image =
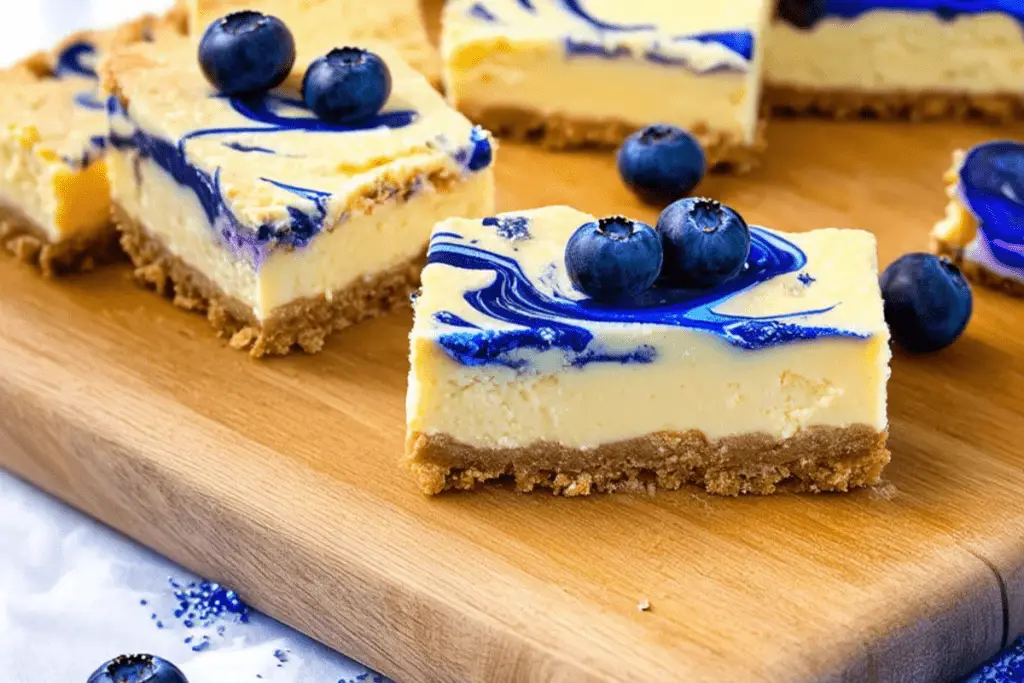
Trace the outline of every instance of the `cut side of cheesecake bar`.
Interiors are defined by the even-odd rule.
[[[1024,115],[1024,96],[1019,85],[1024,76],[1024,4],[1007,0],[947,3],[912,0],[781,0],[778,13],[771,25],[765,59],[766,100],[775,111],[822,114],[842,118],[866,115],[877,117],[922,119],[975,116],[1001,122]]]
[[[232,12],[249,9],[277,17],[289,27],[298,45],[311,54],[325,54],[332,49],[352,44],[359,45],[368,42],[386,42],[397,50],[405,61],[435,85],[440,85],[440,58],[429,38],[419,0],[376,0],[370,3],[363,0],[188,0],[190,29],[197,39],[213,21]]]
[[[434,229],[411,337],[411,370],[408,390],[406,463],[424,492],[430,494],[505,478],[525,492],[541,486],[565,495],[694,484],[716,494],[772,493],[781,488],[804,491],[842,491],[875,483],[887,461],[886,386],[890,353],[877,277],[876,242],[869,232],[829,229],[794,235],[754,227],[746,270],[722,286],[698,292],[657,287],[630,304],[598,304],[575,289],[567,273],[564,253],[571,234],[594,217],[567,207],[552,207],[480,220],[447,220]]]
[[[310,353],[320,350],[328,333],[406,302],[416,285],[433,223],[450,216],[484,216],[494,208],[491,138],[449,107],[428,82],[385,45],[372,46],[390,67],[393,87],[388,105],[377,115],[353,124],[335,124],[316,118],[298,95],[302,74],[313,55],[299,55],[296,72],[277,91],[250,97],[226,97],[213,91],[200,72],[191,40],[153,46],[141,44],[116,52],[104,65],[105,86],[116,96],[110,100],[111,151],[108,158],[113,204],[124,247],[135,263],[138,279],[173,297],[179,306],[206,312],[211,323],[238,348],[249,349],[254,356],[287,353],[297,346]]]
[[[21,260],[37,264],[48,275],[88,267],[110,255],[116,246],[115,234],[110,224],[109,195],[104,159],[106,120],[103,104],[95,99],[94,84],[78,79],[46,79],[4,84],[0,91],[0,242]]]
[[[0,74],[0,192],[0,244],[25,262],[38,264],[46,275],[82,269],[121,254],[110,218],[109,188],[105,161],[107,122],[105,103],[99,94],[96,65],[101,55],[117,46],[181,33],[182,27],[172,14],[164,17],[146,16],[106,31],[80,32],[68,37],[51,51],[38,53]]]
[[[500,133],[557,148],[591,145],[617,145],[634,131],[650,123],[675,124],[693,133],[705,149],[711,166],[751,167],[764,145],[759,115],[762,39],[770,11],[769,0],[726,0],[698,5],[657,0],[593,0],[585,4],[567,0],[451,0],[443,14],[442,49],[446,87],[451,102],[472,119]]]
[[[945,217],[934,226],[931,236],[931,250],[936,254],[950,257],[971,280],[1024,297],[1024,144],[1013,141],[995,141],[976,146],[967,152],[959,151],[954,154],[954,163],[946,175],[948,201]]]

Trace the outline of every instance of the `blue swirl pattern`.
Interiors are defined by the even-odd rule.
[[[286,208],[290,221],[285,225],[266,224],[254,227],[246,224],[234,214],[221,193],[219,170],[209,173],[189,163],[186,152],[187,143],[198,138],[256,133],[267,134],[299,131],[314,134],[359,132],[384,127],[395,129],[410,125],[417,120],[419,114],[410,110],[389,111],[353,124],[330,123],[313,116],[302,101],[273,94],[247,97],[222,97],[234,111],[254,125],[197,129],[174,143],[136,128],[131,135],[111,133],[111,145],[120,150],[132,150],[137,153],[136,160],[147,159],[157,164],[179,184],[192,190],[202,206],[207,218],[224,243],[258,270],[271,251],[279,246],[294,248],[304,247],[324,229],[330,193],[313,188],[303,188],[267,177],[260,180],[285,190],[304,200],[307,207],[290,206]],[[474,128],[466,147],[457,149],[452,156],[469,172],[475,172],[489,165],[492,157],[489,138]],[[224,147],[243,153],[277,154],[269,147],[242,145],[229,140]],[[108,113],[111,119],[130,122],[129,116],[115,97],[108,99]]]
[[[633,50],[625,45],[609,46],[601,39],[604,35],[619,33],[650,33],[651,37],[647,47],[641,56],[648,61],[661,65],[687,67],[690,63],[684,56],[674,53],[666,47],[690,41],[706,44],[717,44],[749,63],[753,58],[755,46],[755,37],[749,30],[721,31],[679,35],[663,35],[658,33],[659,27],[653,23],[618,24],[604,20],[588,11],[581,0],[516,0],[521,11],[531,15],[538,14],[538,2],[546,2],[555,6],[574,18],[580,26],[595,34],[598,39],[591,39],[576,35],[564,37],[565,54],[570,57],[595,56],[611,59],[634,56]],[[480,0],[470,5],[466,15],[487,23],[503,23],[501,12],[484,0]],[[703,73],[738,70],[735,64],[724,63]]]
[[[798,247],[775,233],[754,227],[748,268],[738,277],[708,292],[657,287],[629,306],[600,304],[588,299],[576,300],[554,293],[546,293],[534,285],[514,258],[497,254],[466,242],[462,236],[446,232],[434,234],[428,255],[428,264],[443,264],[464,270],[494,272],[494,280],[483,288],[466,292],[464,298],[471,308],[490,320],[517,326],[512,330],[483,329],[446,310],[434,316],[436,321],[455,330],[441,335],[438,342],[450,357],[466,366],[499,365],[521,370],[528,365],[520,350],[546,351],[556,349],[566,352],[570,366],[579,367],[592,363],[652,363],[658,355],[655,349],[647,345],[622,353],[608,353],[592,346],[594,335],[586,323],[648,324],[681,327],[713,334],[739,349],[758,350],[792,342],[828,337],[865,339],[868,335],[833,327],[810,325],[802,320],[831,311],[834,306],[783,315],[753,317],[718,313],[716,308],[736,295],[783,274],[797,272],[807,264],[807,257]]]
[[[1024,144],[1012,141],[995,141],[977,146],[967,154],[959,174],[959,190],[963,203],[979,221],[979,238],[985,240],[992,256],[1003,266],[1024,272]]]

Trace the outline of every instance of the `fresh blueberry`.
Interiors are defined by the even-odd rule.
[[[390,96],[392,85],[391,74],[385,62],[376,54],[360,48],[345,47],[333,50],[325,56],[319,58],[310,65],[303,80],[303,97],[308,107],[321,119],[338,123],[351,123],[369,118],[380,112]]]
[[[736,211],[713,200],[705,198],[686,198],[673,203],[662,212],[657,223],[657,228],[662,240],[664,255],[663,278],[672,286],[687,288],[712,288],[739,274],[745,266],[750,249],[751,241],[748,225]]]
[[[780,0],[777,12],[779,17],[797,28],[806,29],[810,28],[826,15],[827,8],[827,0]]]
[[[199,61],[207,80],[222,93],[233,96],[270,90],[282,83],[289,74],[296,59],[295,43],[292,34],[280,19],[247,10],[233,13],[215,21],[206,29],[199,43]]]
[[[914,353],[934,352],[950,345],[964,332],[972,313],[973,298],[970,286],[957,266],[947,258],[921,253],[913,253],[902,256],[885,270],[880,281],[884,302],[885,317],[895,342],[906,351]]]
[[[87,683],[188,683],[187,679],[177,667],[163,659],[155,656],[144,654],[122,655],[100,666],[89,678]]]
[[[611,301],[636,297],[650,288],[658,278],[662,263],[662,246],[656,231],[648,225],[619,216],[613,216],[584,224],[572,235],[566,247],[565,262],[569,277],[577,289],[596,300]]]
[[[675,126],[657,124],[648,126],[630,136],[618,152],[618,170],[626,185],[646,202],[663,205],[687,195],[699,184],[706,172],[706,160],[704,152],[697,141],[687,132]]]

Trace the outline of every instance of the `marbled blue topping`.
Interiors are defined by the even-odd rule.
[[[1024,272],[1024,144],[1011,141],[995,141],[976,146],[966,156],[959,174],[959,193],[964,204],[977,219],[979,224],[978,239],[984,240],[992,256],[1003,266]]]
[[[836,306],[781,315],[758,317],[719,313],[715,310],[736,295],[779,276],[801,270],[808,262],[803,250],[779,235],[760,228],[751,228],[752,245],[747,268],[736,277],[711,290],[697,291],[654,287],[630,304],[601,304],[589,299],[577,300],[540,287],[529,279],[516,260],[475,246],[455,233],[439,232],[432,237],[427,264],[438,263],[465,270],[494,272],[494,281],[482,288],[466,292],[464,298],[471,308],[484,317],[516,328],[483,330],[448,311],[437,314],[435,320],[453,329],[440,334],[439,343],[453,360],[468,366],[499,365],[523,371],[530,365],[521,352],[560,350],[566,355],[566,364],[579,367],[591,363],[651,363],[656,357],[656,350],[646,345],[620,354],[593,347],[594,335],[587,327],[603,323],[675,326],[714,334],[738,349],[757,350],[793,342],[827,337],[846,338],[868,338],[864,333],[812,324],[807,319],[828,312]]]
[[[103,111],[106,106],[97,93],[98,77],[90,63],[96,58],[96,48],[90,42],[80,41],[67,46],[57,57],[53,77],[61,79],[70,78],[85,79],[92,82],[89,89],[76,93],[73,98],[74,104],[80,108],[95,111]],[[64,157],[63,161],[74,169],[81,170],[102,157],[106,147],[106,138],[101,135],[94,135],[78,157]]]
[[[752,33],[746,30],[709,32],[692,34],[666,35],[660,32],[656,23],[636,23],[624,24],[607,21],[589,11],[584,0],[518,0],[515,11],[538,16],[538,6],[550,6],[571,16],[582,33],[564,36],[564,50],[568,57],[584,57],[593,56],[611,59],[630,57],[641,57],[653,63],[667,66],[690,67],[691,61],[678,47],[684,43],[716,44],[724,48],[741,62],[749,63],[753,59],[755,39]],[[478,0],[465,12],[469,16],[487,23],[500,24],[506,21],[502,11],[512,9],[506,4],[500,10],[485,0]],[[646,47],[637,55],[627,44],[609,45],[606,38],[617,34],[649,34]],[[711,68],[701,69],[703,73],[741,69],[736,60],[723,60]]]
[[[807,28],[823,18],[834,17],[845,19],[854,19],[865,13],[876,10],[932,13],[946,20],[951,20],[963,15],[986,13],[1004,13],[1024,23],[1024,4],[1019,0],[783,0],[780,4],[780,14],[783,18],[800,27]]]
[[[224,97],[233,110],[255,125],[210,128],[191,131],[175,142],[148,133],[135,126],[117,98],[108,99],[108,113],[114,125],[110,143],[120,150],[133,150],[137,153],[136,164],[142,159],[150,160],[162,168],[178,183],[193,190],[213,228],[225,244],[257,270],[276,247],[303,248],[324,229],[330,193],[314,188],[299,187],[274,178],[259,179],[296,195],[301,203],[286,208],[290,219],[286,223],[252,226],[239,219],[227,204],[221,190],[219,169],[208,172],[189,163],[187,151],[188,142],[202,137],[247,134],[270,134],[293,131],[312,133],[352,133],[385,127],[394,129],[411,125],[418,117],[417,112],[406,110],[383,112],[367,120],[349,124],[330,123],[313,116],[302,101],[273,94],[264,94],[248,97]],[[469,172],[481,170],[480,157],[486,156],[488,166],[491,158],[489,139],[475,129],[466,143],[451,152],[453,159]],[[278,154],[269,147],[240,145],[235,141],[226,141],[225,146],[241,153]],[[132,133],[125,133],[125,124],[129,124]],[[447,149],[446,145],[439,141],[437,146]],[[391,196],[398,195],[396,186]]]
[[[75,77],[97,80],[98,76],[91,64],[95,59],[97,51],[94,45],[85,41],[80,41],[67,46],[57,57],[54,76],[58,78]]]
[[[522,216],[502,216],[498,217],[489,217],[482,220],[483,225],[490,227],[494,227],[497,234],[503,238],[511,241],[531,239],[531,235],[529,229],[529,219]]]

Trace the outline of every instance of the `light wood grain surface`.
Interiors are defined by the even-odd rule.
[[[719,499],[691,491],[569,500],[497,489],[425,499],[400,467],[409,315],[401,314],[359,326],[336,337],[322,355],[255,362],[213,338],[205,320],[133,287],[123,267],[52,283],[7,259],[0,263],[0,464],[203,575],[233,584],[258,608],[406,683],[558,681],[771,681],[944,681],[966,673],[1024,629],[1024,302],[978,290],[975,319],[959,344],[936,356],[895,358],[890,388],[893,462],[881,487],[849,495]],[[926,245],[927,230],[945,202],[940,177],[954,148],[997,135],[1024,133],[963,125],[839,124],[803,121],[773,123],[765,167],[748,178],[711,178],[701,190],[735,205],[752,221],[795,232],[829,225],[867,228],[880,236],[882,263]],[[621,186],[609,154],[552,154],[505,144],[497,166],[503,210],[566,202],[597,214],[623,212],[650,221],[657,212],[639,205]]]

